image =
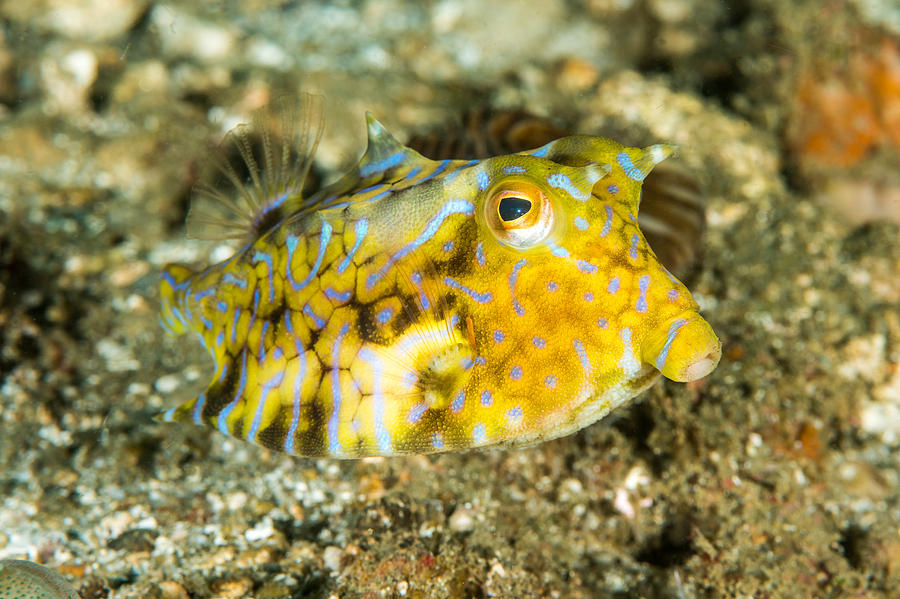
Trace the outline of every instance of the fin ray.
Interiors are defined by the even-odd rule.
[[[195,187],[187,220],[188,237],[202,239],[255,239],[286,218],[303,210],[307,202],[303,195],[303,187],[309,173],[323,130],[323,102],[320,96],[303,94],[298,102],[281,98],[254,113],[250,124],[241,123],[227,133],[220,149],[220,155],[212,158],[212,165],[220,178],[218,182],[202,182]],[[236,153],[236,157],[228,157],[228,151]]]

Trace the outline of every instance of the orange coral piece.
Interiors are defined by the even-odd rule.
[[[827,166],[848,167],[861,161],[869,151],[881,144],[889,144],[900,148],[900,48],[895,41],[885,39],[876,53],[870,50],[860,51],[839,67],[831,67],[831,74],[823,74],[821,69],[812,69],[801,77],[797,89],[797,106],[792,138],[796,149],[805,161]]]

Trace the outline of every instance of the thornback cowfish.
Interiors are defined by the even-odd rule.
[[[574,134],[520,153],[470,160],[431,160],[400,143],[367,114],[368,146],[359,163],[336,182],[306,197],[301,190],[321,133],[320,111],[307,97],[299,119],[286,113],[280,136],[266,134],[266,115],[253,119],[265,147],[261,162],[253,158],[246,125],[228,135],[245,160],[250,177],[244,181],[228,163],[224,169],[234,188],[234,197],[217,196],[243,219],[243,246],[230,258],[196,273],[181,265],[167,265],[161,277],[162,323],[171,334],[195,333],[216,364],[211,384],[202,395],[164,413],[162,419],[210,426],[228,435],[292,455],[349,458],[435,452],[496,445],[525,445],[566,435],[589,425],[649,387],[661,375],[681,383],[704,377],[716,367],[722,348],[687,289],[662,266],[641,233],[637,219],[642,182],[654,166],[675,152],[673,146],[628,147],[601,137]],[[192,207],[190,222],[226,225]]]

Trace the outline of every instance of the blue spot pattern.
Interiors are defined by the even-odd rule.
[[[646,313],[648,308],[646,296],[650,281],[650,277],[647,275],[642,275],[639,280],[639,295],[636,302],[635,309],[638,313]]]

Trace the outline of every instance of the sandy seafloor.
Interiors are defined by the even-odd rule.
[[[881,146],[863,167],[819,167],[794,151],[784,135],[805,112],[796,105],[792,78],[812,57],[841,63],[845,32],[857,48],[873,36],[897,40],[900,12],[892,3],[662,0],[481,1],[209,2],[194,6],[133,0],[0,2],[0,556],[36,560],[62,573],[86,598],[467,597],[900,597],[900,239],[890,218],[855,218],[852,197],[842,209],[822,195],[817,180],[844,171],[851,189],[896,160],[896,147]],[[722,363],[707,379],[690,385],[664,383],[607,419],[576,434],[531,448],[344,462],[283,457],[199,428],[158,424],[151,416],[196,394],[209,374],[209,361],[194,341],[164,337],[157,320],[156,273],[167,260],[201,264],[224,251],[215,244],[185,240],[183,221],[201,162],[226,128],[274,95],[319,92],[327,97],[326,132],[316,169],[326,173],[353,162],[363,148],[363,111],[371,110],[400,137],[450,118],[472,105],[522,106],[582,132],[619,131],[632,142],[672,141],[709,192],[708,228],[704,257],[691,288],[725,345]]]

